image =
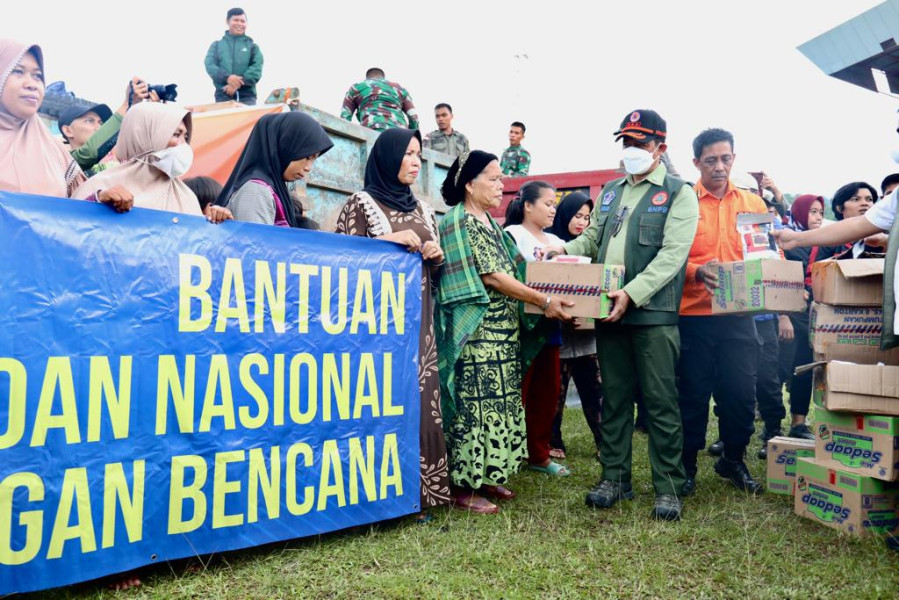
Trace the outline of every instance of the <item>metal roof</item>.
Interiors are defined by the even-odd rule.
[[[899,94],[899,45],[896,40],[899,35],[899,0],[889,0],[799,46],[799,50],[826,74],[872,91],[878,90],[871,68],[884,72],[891,92]]]

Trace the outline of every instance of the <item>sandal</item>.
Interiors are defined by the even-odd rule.
[[[568,476],[572,473],[567,467],[553,461],[550,461],[549,465],[543,466],[532,464],[527,465],[529,469],[549,474],[550,475],[562,477]]]
[[[556,459],[563,460],[566,458],[566,453],[564,449],[551,448],[549,452],[549,456]]]
[[[499,507],[473,492],[456,495],[453,499],[452,506],[456,508],[479,514],[495,514],[499,512]]]
[[[501,500],[510,500],[516,497],[515,492],[501,485],[491,486],[483,484],[479,490],[480,494],[486,497]]]

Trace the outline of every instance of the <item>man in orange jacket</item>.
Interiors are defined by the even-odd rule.
[[[717,263],[744,260],[742,244],[737,228],[737,216],[742,213],[767,213],[763,200],[747,191],[735,187],[728,178],[735,158],[732,134],[721,129],[709,129],[699,134],[693,142],[694,162],[702,177],[695,186],[700,208],[699,225],[687,260],[686,279],[680,310],[679,330],[681,341],[681,353],[678,366],[680,407],[684,434],[683,460],[687,478],[683,494],[688,495],[695,487],[698,453],[705,447],[710,397],[714,396],[718,413],[720,438],[724,444],[724,453],[715,464],[715,471],[741,489],[756,494],[762,487],[750,474],[742,458],[753,434],[758,342],[756,327],[752,316],[712,315],[712,295],[718,286]]]

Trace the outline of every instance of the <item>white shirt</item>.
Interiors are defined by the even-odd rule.
[[[899,200],[897,200],[897,193],[899,193],[899,187],[888,197],[877,203],[864,214],[865,218],[873,225],[885,231],[889,232],[894,224],[899,206]],[[894,297],[899,301],[899,278],[894,277],[893,285],[894,291]],[[894,328],[899,327],[899,302],[894,316]],[[897,264],[899,264],[899,256],[897,256]]]
[[[896,189],[888,197],[877,203],[865,213],[865,218],[875,226],[885,231],[889,232],[894,224],[897,212],[897,192],[899,192],[899,188]]]
[[[549,241],[546,244],[540,241],[522,225],[513,225],[506,228],[506,230],[515,240],[518,248],[528,263],[536,260],[535,250],[547,246],[560,246],[564,245],[564,241],[551,233],[543,232]]]

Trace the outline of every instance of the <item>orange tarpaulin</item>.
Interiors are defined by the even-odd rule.
[[[192,114],[193,127],[191,145],[194,155],[192,167],[184,177],[203,176],[211,177],[224,185],[238,160],[253,127],[258,120],[266,114],[282,112],[284,105],[278,104],[247,108],[230,109],[197,113]]]

